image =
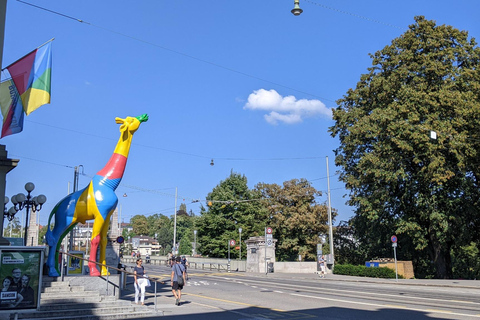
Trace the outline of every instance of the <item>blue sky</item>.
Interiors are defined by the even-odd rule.
[[[290,179],[305,178],[325,194],[318,201],[327,202],[326,156],[329,160],[332,207],[339,211],[335,224],[352,216],[353,209],[345,205],[347,192],[338,179],[333,150],[338,147],[338,140],[332,138],[327,130],[332,125],[331,110],[348,89],[352,88],[371,64],[368,54],[380,50],[408,29],[417,15],[468,31],[471,37],[480,37],[480,2],[475,0],[443,1],[403,1],[301,0],[302,16],[292,16],[293,0],[194,1],[190,0],[84,1],[33,0],[28,2],[51,11],[43,10],[18,1],[9,0],[7,6],[3,68],[53,37],[52,103],[38,109],[25,119],[23,132],[1,139],[11,158],[20,159],[18,166],[7,175],[7,197],[23,191],[25,183],[31,181],[37,186],[32,195],[45,194],[49,199],[40,213],[40,223],[45,224],[51,210],[72,188],[74,167],[82,164],[85,175],[80,175],[79,188],[86,186],[93,175],[105,165],[113,151],[119,136],[119,128],[114,117],[138,116],[146,112],[150,118],[135,134],[124,177],[117,191],[122,218],[126,221],[136,214],[174,214],[176,188],[178,188],[178,206],[183,202],[198,215],[200,206],[193,199],[204,200],[209,192],[232,171],[246,175],[251,188],[260,182],[281,184]],[[2,81],[8,77],[8,73],[2,73]]]

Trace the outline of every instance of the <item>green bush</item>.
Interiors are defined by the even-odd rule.
[[[356,276],[366,277],[383,278],[396,278],[395,272],[396,271],[386,267],[369,267],[358,265],[356,266],[348,264],[345,265],[335,264],[333,274]],[[404,278],[400,275],[398,275],[398,278]]]

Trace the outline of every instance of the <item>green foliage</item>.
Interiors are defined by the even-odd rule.
[[[360,264],[368,259],[364,247],[356,240],[356,234],[354,225],[350,222],[341,221],[339,225],[335,228],[334,235],[335,261],[339,264]],[[324,250],[325,255],[329,250]]]
[[[260,193],[262,197],[262,204],[268,211],[268,224],[274,231],[273,237],[278,240],[276,247],[276,256],[279,261],[295,261],[299,254],[306,260],[316,261],[316,246],[319,241],[319,233],[327,234],[328,230],[326,225],[328,218],[327,206],[324,204],[318,204],[316,200],[322,193],[314,189],[306,179],[293,179],[283,183],[283,187],[276,184],[271,184],[259,183],[256,188]],[[336,215],[336,211],[332,210],[332,220]]]
[[[480,50],[473,38],[468,41],[468,33],[446,25],[439,26],[423,17],[416,17],[415,22],[407,31],[384,48],[372,55],[372,66],[367,74],[362,75],[355,89],[350,89],[344,97],[337,101],[338,107],[334,112],[335,125],[330,128],[332,135],[340,139],[340,146],[336,151],[336,164],[344,169],[340,177],[350,191],[349,204],[356,208],[356,215],[352,221],[355,228],[355,238],[362,243],[368,257],[389,255],[389,239],[392,234],[399,235],[400,259],[413,259],[416,274],[419,267],[424,272],[433,272],[436,278],[449,278],[453,277],[451,250],[454,244],[468,245],[472,242],[479,243],[480,216],[478,211],[480,200],[479,150],[480,100]],[[430,130],[436,131],[439,137],[435,140],[430,140]]]
[[[391,278],[395,279],[396,277],[395,270],[385,267],[368,267],[360,265],[356,265],[346,264],[344,265],[340,264],[336,264],[334,268],[334,274],[344,275],[365,277],[380,278]],[[400,275],[397,277],[401,279],[404,278]]]
[[[452,253],[453,259],[453,270],[454,278],[473,279],[480,279],[480,252],[478,245],[472,242],[470,244],[463,246],[454,249]]]
[[[133,231],[135,235],[149,235],[149,224],[146,216],[140,215],[135,215],[135,216],[131,218],[130,223],[132,225]]]
[[[232,172],[228,178],[215,187],[207,197],[207,202],[212,202],[208,209],[202,207],[201,211],[201,215],[198,219],[197,230],[198,230],[197,241],[199,244],[198,251],[205,255],[212,257],[217,257],[226,258],[228,254],[228,240],[239,238],[238,227],[242,228],[242,237],[248,238],[250,236],[263,234],[267,213],[265,209],[259,203],[260,193],[250,190],[247,185],[247,179],[245,176],[238,174]],[[243,243],[242,245],[242,254],[245,252]]]
[[[186,235],[180,240],[179,245],[179,254],[182,255],[191,255],[192,253],[192,243],[189,238],[188,235]]]
[[[4,221],[5,225],[4,226],[4,236],[6,237],[19,238],[23,236],[21,236],[22,230],[22,226],[20,222],[20,220],[16,215],[12,221],[8,221],[6,218]],[[45,229],[45,234],[46,232],[46,227]]]
[[[44,226],[39,229],[38,238],[38,245],[43,245],[44,243],[44,238],[46,234],[47,230],[47,226]]]

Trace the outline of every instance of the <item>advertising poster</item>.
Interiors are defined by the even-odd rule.
[[[6,310],[29,309],[35,309],[38,307],[40,284],[42,273],[43,257],[44,249],[29,249],[9,247],[10,248],[0,247],[0,281],[2,281],[0,295],[0,311]]]
[[[83,260],[79,258],[84,258],[84,252],[78,251],[70,251],[72,252],[68,252],[74,256],[68,256],[68,269],[67,274],[70,275],[79,275],[83,274],[83,269],[84,260]]]

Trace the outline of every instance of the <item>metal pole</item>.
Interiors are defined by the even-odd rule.
[[[242,228],[239,228],[239,257],[240,261],[242,259],[241,254],[241,245],[242,247],[241,242],[241,238]]]
[[[26,203],[25,207],[26,207],[25,227],[24,240],[24,246],[27,246],[28,228],[28,219],[30,206],[30,202],[31,196],[29,191],[27,194],[27,195],[25,203]]]
[[[396,277],[396,281],[398,281],[398,272],[397,265],[396,250],[396,243],[394,243],[395,245],[393,246],[394,250],[394,255],[395,265]]]
[[[173,252],[171,253],[175,254],[176,246],[176,230],[177,212],[177,188],[176,186],[175,193],[175,204],[174,221],[174,230],[173,247]]]
[[[265,243],[264,243],[265,245],[265,272],[266,276],[268,274],[267,263],[267,229],[265,226],[265,239],[264,237]]]
[[[329,174],[328,155],[326,158],[327,174],[327,178],[328,198],[328,214],[329,234],[329,238],[330,252],[332,259],[332,270],[334,266],[334,256],[333,235],[332,217],[331,206],[331,202],[330,181]]]
[[[77,191],[78,183],[78,166],[75,166],[74,169],[74,173],[73,188],[73,192],[71,193],[75,193]],[[73,228],[70,232],[69,241],[69,252],[73,250],[74,232]]]
[[[155,278],[155,296],[154,305],[154,309],[157,313],[157,282]]]

